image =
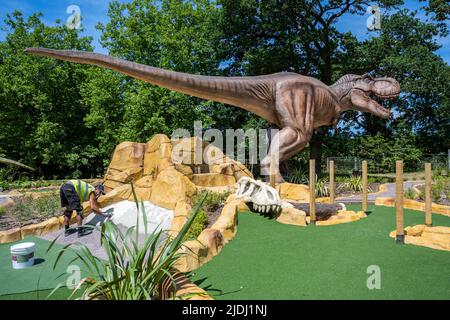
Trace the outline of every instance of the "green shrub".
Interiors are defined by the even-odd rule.
[[[104,261],[92,254],[89,248],[81,243],[77,243],[77,251],[70,248],[71,244],[64,247],[60,252],[53,266],[55,268],[64,252],[71,250],[77,257],[69,263],[73,264],[77,260],[84,265],[90,276],[83,279],[78,286],[84,285],[81,299],[127,300],[152,300],[161,295],[159,291],[161,283],[167,280],[175,287],[175,282],[171,274],[177,260],[184,254],[179,252],[186,234],[191,227],[201,208],[206,197],[200,199],[191,216],[175,238],[167,237],[164,240],[165,232],[161,230],[150,234],[147,231],[147,220],[143,201],[139,204],[132,186],[133,193],[138,210],[142,212],[145,231],[144,243],[139,243],[139,224],[140,214],[137,215],[136,227],[130,227],[126,231],[122,231],[112,222],[108,220],[101,226],[101,244],[107,256],[108,260]],[[48,297],[65,284],[61,282]],[[57,239],[50,244],[47,253],[51,250]]]
[[[340,190],[341,189],[350,190],[356,192],[361,192],[362,190],[362,177],[358,175],[352,175],[342,180],[344,181],[339,185]],[[373,191],[368,186],[368,192],[369,192]]]
[[[208,219],[205,211],[202,207],[198,213],[198,214],[194,220],[191,227],[186,234],[184,240],[192,240],[197,238],[203,230],[207,227],[208,223]]]
[[[330,193],[328,186],[328,182],[326,178],[322,178],[315,181],[315,195],[318,197],[327,197],[331,194]]]
[[[308,184],[309,178],[307,172],[297,168],[296,168],[292,170],[291,171],[288,176],[287,179],[289,182],[297,184]]]
[[[0,207],[0,216],[3,216],[6,212],[6,211],[5,207],[1,206]]]
[[[193,222],[191,227],[185,236],[185,240],[196,239],[200,234],[208,225],[208,221],[207,212],[213,212],[223,205],[226,200],[230,194],[229,192],[212,192],[204,191],[192,197],[192,204],[194,208],[202,200],[202,206],[197,216]]]
[[[404,193],[404,197],[408,199],[415,199],[416,197],[416,193],[413,188],[408,188]]]
[[[57,216],[60,212],[59,195],[52,193],[47,195],[41,195],[36,198],[31,197],[33,196],[27,195],[23,196],[17,199],[12,206],[7,209],[18,221],[23,221],[28,220],[33,218],[37,218]]]

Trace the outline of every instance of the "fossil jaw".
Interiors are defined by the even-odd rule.
[[[265,214],[268,213],[279,213],[281,210],[281,202],[280,197],[277,191],[263,182],[252,179],[248,177],[243,177],[238,181],[238,185],[236,193],[236,199],[242,199],[246,202],[251,202],[255,211]]]

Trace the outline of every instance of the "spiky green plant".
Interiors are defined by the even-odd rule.
[[[331,194],[330,193],[328,185],[328,182],[326,178],[317,179],[317,175],[316,174],[315,189],[315,195],[318,197],[327,197]]]
[[[171,273],[176,262],[182,254],[178,251],[182,246],[183,239],[190,228],[202,205],[207,195],[202,198],[194,209],[192,215],[175,238],[168,237],[164,240],[165,233],[161,230],[148,235],[147,228],[147,220],[143,201],[139,204],[132,184],[132,190],[138,211],[136,227],[131,227],[122,232],[112,221],[106,221],[101,228],[101,243],[108,257],[107,261],[103,261],[92,254],[88,247],[82,244],[77,244],[81,247],[77,251],[70,248],[71,244],[67,245],[61,249],[54,264],[54,269],[62,256],[69,248],[77,255],[69,264],[79,261],[84,265],[91,276],[83,279],[77,288],[83,286],[81,299],[130,300],[152,300],[158,295],[158,286],[169,278],[175,288],[175,282]],[[139,244],[139,208],[142,213],[145,231],[144,243]],[[48,248],[48,252],[56,241],[56,238]],[[59,284],[51,294],[63,285]],[[132,237],[134,231],[136,236]]]
[[[288,181],[292,183],[299,184],[307,184],[309,180],[308,174],[304,171],[300,169],[296,168],[289,173],[289,174],[287,178]]]
[[[362,176],[353,174],[349,177],[345,178],[343,184],[342,182],[339,186],[340,189],[344,189],[353,191],[358,192],[362,191]],[[367,187],[368,192],[372,192],[371,188]]]

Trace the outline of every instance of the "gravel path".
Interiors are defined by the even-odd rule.
[[[395,197],[395,192],[396,184],[394,183],[387,183],[385,185],[387,189],[386,191],[378,193],[369,193],[368,196],[368,202],[375,202],[376,198],[379,197]],[[362,194],[358,194],[356,195],[345,197],[340,197],[336,198],[336,202],[351,203],[357,203],[362,202]],[[423,184],[423,181],[405,181],[403,185],[403,187],[405,191],[413,186]]]
[[[64,235],[64,228],[54,232],[39,237],[48,241],[52,241],[57,238],[56,242],[62,245],[66,245],[72,243],[72,248],[79,248],[80,244],[87,246],[92,253],[96,256],[102,259],[107,260],[107,256],[105,251],[100,244],[100,239],[101,233],[100,231],[101,225],[105,220],[105,218],[94,214],[90,214],[84,221],[84,225],[93,226],[97,226],[97,227],[89,231],[89,233],[79,238],[78,239],[77,231],[67,236]],[[140,234],[138,243],[141,245],[146,238],[144,234]],[[124,235],[125,231],[126,233],[127,227],[117,225]],[[159,241],[160,245],[164,240],[165,242],[166,237],[162,236]],[[77,225],[74,224],[70,226],[76,229]]]
[[[91,251],[94,255],[102,259],[107,259],[107,256],[104,250],[100,244],[100,231],[96,229],[92,230],[92,233],[86,235],[82,237],[78,238],[77,231],[68,236],[64,236],[64,228],[59,230],[39,237],[47,240],[52,241],[56,238],[58,238],[56,242],[62,245],[65,245],[70,243],[74,243],[73,248],[77,248],[76,242],[86,245]],[[95,215],[93,216],[91,215],[86,218],[86,225],[94,226],[98,223],[103,223],[104,218]],[[76,227],[76,224],[75,224],[70,227]]]
[[[5,203],[6,203],[9,197],[7,194],[1,193],[0,194],[0,204]]]

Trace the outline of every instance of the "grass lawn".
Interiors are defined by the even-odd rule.
[[[371,214],[366,218],[356,222],[332,226],[317,226],[300,227],[284,225],[254,213],[239,213],[238,234],[214,259],[195,271],[191,279],[216,299],[450,299],[450,252],[442,251],[410,245],[397,245],[394,239],[388,237],[389,232],[395,229],[395,213],[394,208],[373,205]],[[372,265],[380,266],[381,273],[381,289],[368,290],[367,285],[368,274],[366,269]],[[424,223],[424,213],[405,209],[405,226]],[[450,218],[440,215],[433,215],[433,225],[450,226]],[[359,205],[348,205],[349,209],[359,210]]]
[[[53,270],[53,265],[62,246],[56,243],[48,254],[45,253],[48,247],[51,242],[34,237],[28,237],[20,242],[34,242],[36,246],[35,253],[35,265],[29,268],[18,270],[12,268],[10,253],[10,246],[15,243],[0,244],[0,300],[29,299],[45,299],[58,284],[62,282],[65,286],[66,281],[71,274],[67,273],[66,269],[70,262],[75,256],[72,252],[67,252],[63,255],[55,270]],[[71,292],[67,287],[59,288],[50,299],[66,299],[70,296]],[[78,261],[71,264],[80,264],[81,277],[86,276],[79,261]],[[76,293],[73,298],[80,297]]]

